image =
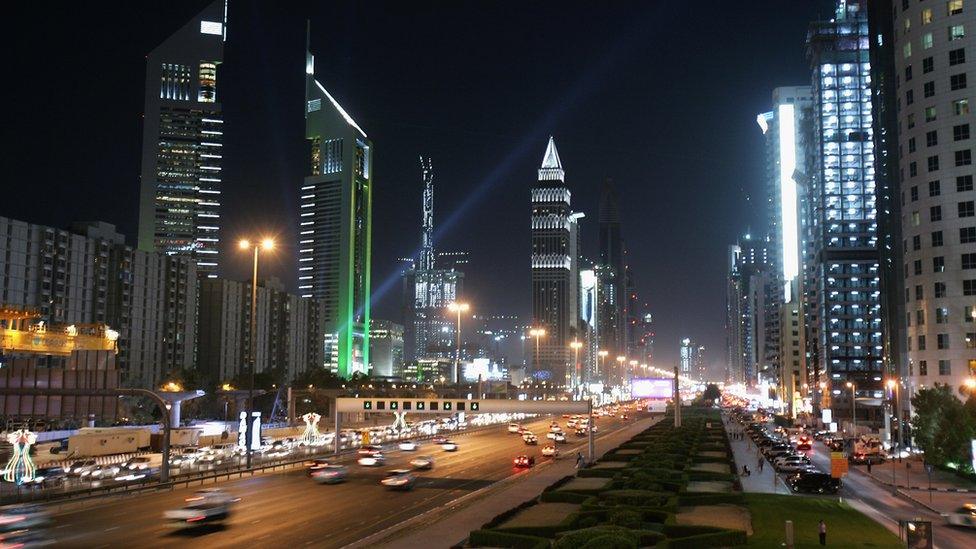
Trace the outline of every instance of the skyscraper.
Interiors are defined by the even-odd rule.
[[[607,178],[602,185],[599,209],[599,242],[602,291],[604,295],[601,301],[601,308],[599,316],[600,326],[600,342],[601,348],[608,350],[611,356],[626,354],[626,329],[625,306],[626,302],[624,248],[621,233],[617,193],[612,180]]]
[[[227,7],[226,0],[216,0],[147,55],[141,183],[140,190],[138,247],[145,251],[157,251],[194,258],[200,275],[215,277],[218,265],[218,254],[223,156],[223,118],[218,92],[218,68],[223,60]]]
[[[887,207],[881,221],[894,237],[885,251],[883,288],[905,308],[899,315],[894,310],[886,317],[892,323],[885,328],[893,367],[908,381],[901,394],[903,406],[915,390],[938,383],[951,385],[953,394],[964,399],[972,392],[963,385],[976,374],[976,190],[973,166],[973,131],[968,79],[975,56],[973,31],[976,27],[976,7],[970,2],[955,0],[937,3],[877,2],[876,9],[886,12],[871,23],[879,37],[872,36],[872,46],[882,58],[882,79],[873,82],[880,109],[878,144],[882,186],[879,198]]]
[[[458,299],[461,294],[464,273],[455,268],[436,268],[438,264],[466,263],[466,253],[435,254],[433,243],[434,211],[434,170],[431,160],[420,157],[421,173],[424,188],[422,199],[422,235],[420,256],[404,274],[403,297],[404,324],[403,331],[405,361],[410,362],[426,358],[454,358],[456,351],[456,323],[449,317],[447,306]]]
[[[812,269],[815,273],[816,311],[810,316],[817,348],[812,366],[820,378],[813,381],[826,383],[828,400],[821,403],[821,407],[830,407],[842,421],[852,418],[852,395],[859,399],[856,410],[862,421],[878,422],[882,389],[882,332],[876,199],[868,29],[865,0],[839,0],[834,19],[812,23],[808,32],[807,43],[812,72],[812,92],[814,107],[813,141],[817,151],[812,160],[810,224],[812,228]]]
[[[765,239],[755,238],[746,233],[737,244],[729,247],[727,291],[727,318],[726,322],[728,351],[726,380],[733,383],[743,383],[751,387],[756,383],[764,361],[763,355],[767,338],[765,314],[768,309],[765,303],[768,293],[766,289],[769,284],[769,266]]]
[[[531,265],[533,316],[533,326],[545,328],[546,334],[539,344],[539,351],[533,358],[533,375],[541,379],[549,379],[560,385],[566,382],[570,360],[570,342],[575,337],[579,315],[578,298],[579,270],[577,222],[581,215],[571,211],[571,194],[564,180],[565,174],[553,138],[550,137],[538,175],[538,181],[531,191],[531,220],[532,248]]]
[[[298,266],[299,292],[302,296],[324,300],[328,311],[325,360],[327,366],[343,377],[368,370],[369,357],[372,179],[373,145],[363,130],[327,90],[314,78],[314,56],[306,52],[306,79],[305,132],[308,149],[308,170],[301,187],[299,219]]]

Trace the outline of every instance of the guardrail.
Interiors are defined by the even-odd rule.
[[[282,469],[293,468],[311,459],[334,456],[333,444],[318,447],[317,451],[309,452],[299,457],[293,455],[271,460],[262,460],[261,466],[253,466],[249,469],[239,465],[229,464],[221,470],[213,470],[179,473],[172,479],[166,482],[161,482],[153,475],[137,481],[101,486],[90,486],[64,490],[57,488],[18,487],[17,494],[0,496],[0,504],[24,503],[75,502],[115,495],[132,494],[155,491],[170,490],[180,487],[187,487],[198,482],[202,485],[211,481],[215,483],[220,479],[228,480]],[[406,437],[389,441],[393,445],[399,440],[412,440],[425,441],[440,436],[465,436],[504,426],[508,423],[504,422],[455,431],[426,435]],[[341,457],[347,457],[360,447],[359,445],[343,447],[340,451]]]

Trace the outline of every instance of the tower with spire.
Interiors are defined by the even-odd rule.
[[[576,336],[579,323],[579,236],[578,223],[582,215],[571,210],[571,194],[565,182],[565,173],[553,138],[550,136],[538,173],[538,180],[531,190],[531,273],[533,318],[533,327],[546,330],[537,343],[533,344],[530,371],[536,379],[548,380],[559,385],[579,383],[572,362],[574,354],[569,346]]]

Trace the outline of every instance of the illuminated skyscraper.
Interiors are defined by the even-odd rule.
[[[816,348],[810,365],[815,371],[815,383],[826,382],[829,399],[824,405],[833,409],[835,418],[850,418],[852,409],[850,382],[856,387],[857,412],[862,420],[879,422],[882,391],[882,328],[879,277],[878,223],[877,219],[868,27],[865,0],[838,0],[835,18],[812,23],[808,32],[807,43],[812,72],[813,119],[814,145],[817,151],[812,163],[810,221],[816,310],[809,317]]]
[[[733,383],[743,383],[751,386],[755,385],[763,364],[767,337],[766,302],[770,268],[765,238],[752,238],[748,233],[741,238],[738,243],[729,247],[729,257],[727,289],[727,318],[726,322],[728,351],[726,380]]]
[[[142,167],[140,189],[138,245],[140,249],[190,257],[195,259],[199,274],[214,278],[217,272],[223,157],[223,117],[218,92],[218,68],[222,62],[226,28],[227,0],[216,0],[147,55]]]
[[[599,208],[599,240],[601,275],[600,279],[603,296],[600,301],[599,319],[600,327],[600,342],[601,348],[608,350],[611,356],[627,354],[626,333],[626,309],[627,297],[625,285],[626,274],[617,193],[612,180],[606,179],[602,187]]]
[[[572,361],[570,343],[577,334],[579,315],[579,295],[578,220],[583,216],[571,210],[571,194],[564,181],[565,174],[553,138],[550,137],[538,175],[538,181],[531,190],[531,216],[532,250],[531,263],[533,318],[533,326],[545,328],[546,334],[539,343],[539,352],[533,355],[533,375],[540,379],[549,379],[560,385],[566,382],[568,365]]]
[[[308,146],[308,170],[300,191],[298,262],[299,293],[303,296],[324,300],[328,311],[325,364],[343,377],[368,370],[369,361],[371,237],[372,179],[372,144],[363,130],[336,100],[314,77],[314,57],[307,51],[306,68],[306,138]]]

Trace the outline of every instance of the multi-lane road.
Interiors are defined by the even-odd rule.
[[[390,452],[385,467],[367,468],[358,466],[349,458],[350,475],[347,483],[321,486],[306,476],[304,469],[225,482],[218,485],[241,499],[226,525],[193,532],[173,531],[161,517],[166,510],[179,508],[196,487],[104,501],[56,514],[50,531],[60,547],[172,546],[223,547],[278,545],[329,547],[342,547],[510,476],[521,473],[513,467],[512,458],[521,453],[535,456],[542,463],[541,449],[548,441],[544,434],[552,417],[524,423],[540,437],[540,446],[526,446],[519,436],[508,433],[504,426],[457,436],[459,451],[449,454],[433,444],[424,444],[418,452]],[[409,467],[408,463],[415,455],[434,455],[436,464],[433,470],[420,472],[417,486],[410,492],[395,492],[384,489],[379,483],[386,470]],[[559,445],[562,459],[573,459],[577,451],[585,452],[585,439],[569,434],[567,443]],[[632,422],[613,418],[597,419],[598,436],[604,436]],[[564,429],[566,419],[557,418]]]

